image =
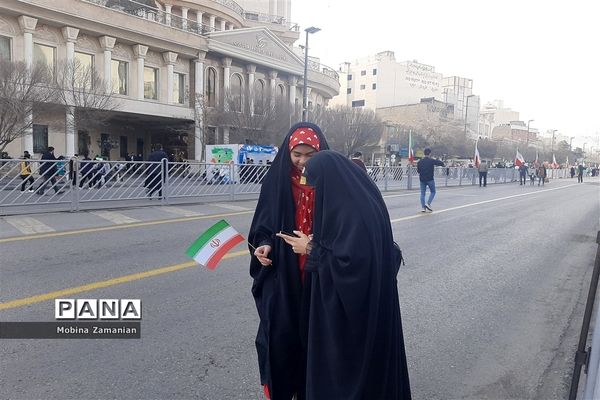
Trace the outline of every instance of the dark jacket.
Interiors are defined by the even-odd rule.
[[[434,179],[434,166],[444,166],[444,163],[442,161],[431,158],[427,156],[417,162],[417,170],[419,174],[419,178],[421,182],[428,182]]]
[[[57,171],[57,168],[56,163],[50,162],[42,162],[40,168],[40,174],[47,176],[51,176],[56,175]],[[57,159],[52,153],[47,151],[47,152],[43,153],[41,159],[44,160],[57,160]]]

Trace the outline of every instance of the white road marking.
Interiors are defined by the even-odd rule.
[[[17,229],[24,234],[30,234],[52,232],[56,230],[35,219],[30,217],[6,217],[5,219],[7,223],[8,223]]]
[[[169,206],[162,206],[160,207],[155,207],[156,210],[159,210],[167,212],[173,214],[188,217],[205,215],[205,214],[177,207]]]
[[[572,184],[564,186],[549,189],[537,190],[533,192],[529,192],[508,196],[487,200],[474,203],[466,204],[454,207],[438,210],[434,209],[434,213],[422,213],[415,215],[393,219],[391,219],[391,223],[399,222],[409,220],[426,216],[460,209],[494,202],[501,201],[509,199],[537,194],[545,192],[567,188],[573,186],[577,186],[577,184]]]
[[[108,211],[90,211],[90,213],[97,216],[112,222],[117,225],[127,224],[139,222],[139,220],[132,218],[116,212]]]
[[[247,211],[251,209],[234,205],[233,205],[221,203],[214,203],[210,205],[225,209],[236,211]]]

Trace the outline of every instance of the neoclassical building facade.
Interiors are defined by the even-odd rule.
[[[233,94],[252,109],[256,96],[286,99],[295,110],[302,105],[304,60],[300,49],[293,47],[301,33],[297,26],[289,22],[290,0],[277,2],[268,10],[280,10],[279,16],[246,10],[232,0],[160,0],[3,0],[0,4],[0,58],[32,64],[42,62],[55,69],[62,62],[76,62],[94,68],[107,84],[118,104],[104,127],[90,129],[70,123],[73,116],[68,112],[58,116],[33,111],[33,128],[23,138],[10,144],[7,149],[10,156],[17,157],[25,150],[37,155],[48,146],[56,147],[55,154],[69,156],[79,153],[99,154],[116,161],[131,153],[147,155],[153,143],[161,142],[184,154],[185,158],[201,160],[204,143],[227,143],[229,139],[229,126],[208,126],[198,100],[202,98],[203,108],[223,107],[226,95]],[[340,91],[337,73],[311,59],[307,76],[307,92],[311,106],[323,106]],[[188,131],[181,133],[184,125]]]

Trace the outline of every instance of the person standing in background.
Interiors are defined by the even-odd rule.
[[[420,199],[422,210],[420,211],[424,213],[428,211],[431,212],[433,211],[431,204],[435,196],[436,192],[434,177],[434,166],[442,166],[446,165],[442,161],[430,158],[431,150],[430,148],[425,148],[424,153],[425,157],[417,162],[417,172],[419,173],[420,187]],[[430,194],[427,203],[425,201],[426,190],[429,186]]]

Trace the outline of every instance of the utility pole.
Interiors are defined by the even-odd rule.
[[[527,133],[526,144],[526,148],[528,148],[529,143],[530,127],[530,122],[531,122],[535,121],[532,119],[530,120],[528,120],[527,127]]]
[[[302,121],[306,123],[308,116],[308,102],[307,83],[308,61],[308,43],[309,35],[317,32],[322,29],[315,27],[310,27],[305,29],[306,35],[306,43],[304,51],[305,51],[304,69],[303,90],[303,100]]]

